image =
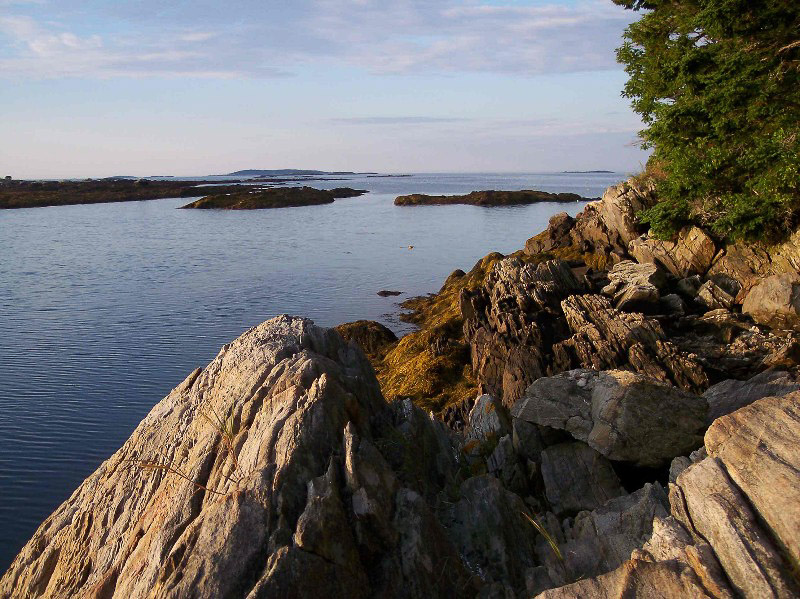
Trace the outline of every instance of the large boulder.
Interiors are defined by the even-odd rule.
[[[435,515],[436,497],[453,483],[456,467],[453,450],[439,426],[409,403],[386,404],[364,354],[333,331],[317,327],[307,320],[283,316],[259,325],[226,346],[206,368],[193,373],[152,409],[125,444],[78,488],[38,529],[0,580],[0,597],[270,597],[286,595],[296,597],[424,597],[476,592],[478,581],[466,568],[448,532]]]
[[[639,263],[654,263],[660,265],[671,273],[679,277],[686,277],[697,274],[703,275],[710,267],[716,253],[716,248],[712,239],[700,227],[688,227],[680,232],[675,241],[665,241],[652,238],[646,235],[631,241],[628,247],[628,251]]]
[[[625,311],[636,311],[651,310],[657,306],[660,298],[660,291],[666,283],[666,276],[657,265],[651,263],[639,264],[629,260],[625,260],[615,264],[608,273],[609,284],[602,289],[602,294],[611,298],[616,308]]]
[[[537,424],[567,431],[576,439],[584,442],[611,460],[631,462],[644,466],[659,466],[669,462],[674,457],[687,454],[701,445],[706,425],[708,406],[704,399],[648,377],[627,371],[596,372],[580,369],[535,381],[512,409],[512,416]]]
[[[659,380],[669,381],[686,390],[699,391],[708,386],[708,375],[695,355],[682,351],[673,343],[669,341],[660,323],[639,313],[628,313],[615,309],[606,297],[599,295],[576,296],[566,298],[561,305],[572,336],[553,345],[553,370],[557,372],[580,367],[601,370],[628,368]]]
[[[774,329],[792,329],[800,331],[800,274],[796,272],[790,272],[764,278],[753,287],[746,296],[742,308],[743,313],[749,314],[755,321]]]

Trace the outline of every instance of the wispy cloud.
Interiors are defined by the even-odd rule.
[[[590,0],[568,5],[555,3],[526,6],[516,2],[504,5],[478,1],[430,0],[300,0],[275,7],[258,0],[235,0],[224,4],[208,0],[164,2],[153,0],[111,5],[93,0],[60,0],[41,8],[35,0],[0,0],[0,75],[40,77],[77,76],[140,76],[279,77],[310,65],[355,67],[377,74],[492,72],[529,75],[615,68],[613,50],[632,15],[606,0]]]

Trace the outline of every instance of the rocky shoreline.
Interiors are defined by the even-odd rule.
[[[194,371],[150,412],[123,447],[97,469],[39,528],[0,581],[1,597],[479,597],[483,598],[738,597],[796,597],[800,591],[800,281],[800,232],[778,245],[724,244],[699,227],[686,228],[673,243],[652,239],[637,223],[635,213],[656,201],[649,183],[632,179],[609,190],[574,218],[562,213],[513,255],[489,254],[469,272],[454,271],[437,294],[403,302],[419,330],[398,340],[386,327],[365,320],[326,330],[305,319],[282,316],[259,325],[224,347],[208,367]]]
[[[476,191],[463,195],[437,195],[415,194],[398,196],[393,203],[398,206],[435,205],[449,205],[460,204],[482,206],[499,206],[522,205],[545,202],[572,203],[591,200],[596,198],[586,198],[574,193],[552,193],[534,190],[504,191],[488,190],[486,191]]]

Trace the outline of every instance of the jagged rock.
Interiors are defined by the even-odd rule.
[[[555,215],[550,218],[547,229],[541,233],[527,240],[525,245],[524,252],[529,255],[533,255],[548,252],[554,249],[568,246],[571,242],[569,234],[576,221],[564,211]]]
[[[298,597],[418,597],[477,592],[476,579],[463,566],[457,548],[429,505],[456,472],[452,448],[428,417],[409,405],[387,405],[363,353],[333,331],[315,327],[311,321],[283,316],[259,325],[226,346],[208,367],[194,372],[151,411],[121,449],[99,467],[41,526],[0,581],[0,596],[51,597],[271,597],[284,595]],[[235,435],[230,440],[213,424],[214,414],[232,418]]]
[[[505,488],[514,492],[521,496],[525,496],[529,487],[526,469],[515,451],[511,435],[506,435],[499,440],[494,450],[487,460],[487,471],[500,480]]]
[[[672,500],[680,503],[680,509],[685,510],[681,521],[690,531],[709,543],[736,591],[746,597],[795,597],[796,586],[786,570],[778,549],[758,522],[756,514],[750,509],[747,499],[732,482],[718,459],[710,457],[685,470],[677,479]]]
[[[575,441],[556,445],[546,448],[541,454],[541,471],[547,499],[556,514],[576,513],[580,511],[596,509],[610,499],[625,494],[617,476],[608,460],[599,453],[584,443]]]
[[[610,459],[636,463],[645,466],[659,466],[680,455],[685,455],[702,444],[702,435],[705,430],[708,406],[705,400],[648,377],[627,371],[596,372],[585,370],[575,370],[563,374],[539,379],[530,386],[523,397],[512,409],[513,417],[553,428],[565,430],[576,439],[584,442]]]
[[[510,433],[510,424],[500,402],[488,394],[483,394],[477,398],[469,415],[466,436],[469,441],[473,439],[483,441],[490,437],[499,438]]]
[[[723,274],[735,280],[741,287],[736,297],[736,303],[742,303],[750,290],[764,277],[800,271],[800,231],[796,231],[789,239],[780,244],[772,246],[756,243],[739,242],[726,246],[715,259],[709,271],[709,275]]]
[[[727,344],[732,342],[740,333],[751,330],[753,326],[751,321],[748,318],[724,308],[716,308],[708,311],[691,324],[693,332],[703,335],[709,335],[718,341]]]
[[[761,398],[773,396],[780,396],[800,390],[800,385],[789,373],[778,371],[765,371],[745,381],[729,379],[716,384],[709,388],[703,395],[709,405],[708,423],[748,405]]]
[[[654,518],[667,516],[668,503],[666,493],[659,484],[649,484],[629,495],[623,495],[609,500],[605,504],[590,512],[586,511],[579,513],[571,524],[567,520],[561,533],[557,532],[557,523],[553,517],[547,526],[557,543],[563,560],[559,560],[549,545],[541,537],[537,544],[537,556],[546,567],[550,578],[556,584],[564,584],[580,578],[600,575],[616,568],[628,559],[632,551],[640,547],[650,537]]]
[[[700,450],[687,461],[692,462],[670,487],[671,516],[656,514],[649,540],[631,554],[631,559],[612,572],[592,578],[542,593],[538,597],[548,599],[574,597],[712,597],[718,599],[774,597],[798,597],[797,581],[792,572],[796,572],[800,550],[800,486],[797,474],[800,468],[796,447],[800,441],[800,391],[781,397],[768,397],[716,420],[706,434],[707,458]]]
[[[454,507],[454,519],[450,532],[456,540],[460,552],[470,569],[486,584],[499,582],[515,592],[525,589],[526,570],[536,566],[535,547],[535,530],[523,515],[529,512],[519,496],[504,489],[499,480],[489,475],[469,478],[460,486],[460,499]],[[442,577],[447,578],[450,574],[445,572]]]
[[[794,339],[789,338],[782,344],[770,350],[768,354],[763,357],[762,364],[765,368],[779,368],[796,369],[800,363],[800,342]]]
[[[800,331],[800,274],[796,272],[790,272],[765,278],[752,287],[745,299],[742,308],[743,313],[749,314],[755,321],[774,329],[792,329]]]
[[[607,189],[600,201],[589,203],[578,217],[570,232],[573,245],[587,251],[603,254],[609,258],[613,255],[624,256],[627,252],[629,242],[642,232],[642,228],[637,219],[638,213],[654,204],[656,200],[654,186],[649,183],[630,180]]]
[[[800,391],[785,396],[764,398],[715,421],[706,433],[705,442],[709,455],[719,461],[732,481],[747,496],[747,500],[788,554],[796,567],[800,562],[800,457],[797,450],[800,445]]]
[[[601,576],[583,579],[571,584],[542,592],[534,599],[574,599],[578,598],[605,599],[614,599],[632,597],[639,599],[665,599],[683,597],[697,599],[718,599],[718,596],[709,593],[698,576],[689,565],[677,560],[654,562],[637,559],[626,562],[619,568]]]
[[[602,289],[602,294],[611,298],[616,308],[625,311],[640,311],[644,309],[652,309],[658,302],[660,298],[660,290],[666,283],[666,277],[656,264],[638,264],[632,261],[625,260],[613,266],[608,273],[609,284]]]
[[[638,238],[631,241],[628,247],[628,251],[639,263],[654,263],[660,265],[673,274],[679,277],[685,277],[696,274],[703,275],[709,268],[716,253],[716,248],[712,239],[701,229],[697,227],[688,227],[680,232],[676,241],[664,241],[644,236]]]
[[[613,308],[607,298],[597,295],[571,296],[560,303],[570,330],[574,333],[572,337],[553,346],[554,371],[564,371],[579,367],[603,370],[625,367],[659,380],[671,381],[683,389],[697,391],[707,388],[708,378],[698,360],[691,353],[681,352],[666,336],[660,324],[655,320],[638,313],[626,313]]]
[[[472,371],[485,391],[502,400],[504,406],[510,406],[521,396],[528,384],[545,373],[550,357],[549,349],[553,339],[563,338],[567,332],[565,324],[560,315],[560,301],[566,296],[580,291],[583,287],[565,261],[549,261],[536,265],[526,263],[517,258],[509,258],[496,263],[482,288],[474,293],[463,292],[461,298],[461,310],[464,317],[464,336],[470,346]]]
[[[729,310],[733,305],[734,301],[734,297],[718,286],[715,282],[709,280],[702,284],[698,291],[696,300],[710,310],[724,309]]]

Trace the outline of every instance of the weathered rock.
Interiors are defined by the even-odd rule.
[[[527,255],[534,255],[550,251],[554,249],[568,246],[571,242],[569,234],[576,221],[565,212],[561,212],[551,217],[547,229],[541,233],[527,240],[524,250]]]
[[[711,457],[691,466],[678,477],[673,500],[681,503],[681,508],[686,510],[681,522],[701,538],[709,543],[736,591],[746,597],[795,597],[795,584],[786,570],[778,550],[749,507],[747,499],[730,479],[718,459]]]
[[[468,440],[473,439],[483,441],[491,437],[497,439],[510,433],[510,423],[507,417],[507,413],[503,411],[502,404],[490,395],[484,394],[477,398],[468,418],[468,427],[465,432]]]
[[[707,280],[698,290],[696,300],[710,310],[724,309],[728,310],[734,305],[734,296],[731,295],[711,280]]]
[[[659,484],[648,484],[634,493],[613,498],[591,512],[586,511],[579,513],[571,524],[566,519],[563,532],[553,535],[558,544],[563,561],[554,555],[552,548],[541,538],[537,544],[537,555],[547,568],[549,577],[556,584],[564,584],[580,578],[601,575],[620,566],[630,557],[632,551],[640,547],[651,535],[654,518],[667,516],[667,495]],[[558,531],[552,517],[548,526],[551,531]]]
[[[698,275],[691,275],[691,276],[680,279],[677,284],[678,291],[690,300],[696,298],[703,283],[702,278]]]
[[[668,271],[679,277],[685,277],[696,274],[703,275],[709,268],[716,253],[716,248],[712,239],[701,229],[697,227],[690,227],[681,231],[675,241],[664,241],[644,236],[638,238],[631,241],[628,247],[628,251],[639,263],[654,263],[660,265]]]
[[[800,391],[785,396],[764,398],[715,421],[706,433],[705,442],[709,455],[719,461],[732,481],[747,496],[747,500],[789,556],[795,569],[800,565],[800,457],[797,450],[800,445]]]
[[[556,515],[572,514],[585,510],[591,510],[599,507],[610,499],[626,494],[610,463],[599,453],[584,443],[577,441],[550,446],[541,452],[541,471],[547,499]]]
[[[774,329],[792,329],[800,331],[800,272],[790,272],[765,278],[752,287],[745,299],[742,308],[743,313],[749,314],[755,321]]]
[[[464,336],[470,346],[472,371],[485,391],[502,400],[504,405],[510,406],[521,396],[528,384],[546,372],[553,340],[563,338],[568,332],[560,312],[560,301],[568,295],[579,292],[583,288],[565,261],[549,261],[536,265],[526,263],[517,258],[508,258],[497,263],[487,278],[483,288],[473,293],[464,292],[461,297],[461,311],[464,318]]]
[[[623,257],[627,252],[628,244],[642,232],[642,228],[637,219],[638,213],[654,204],[656,200],[654,186],[649,183],[639,182],[631,179],[618,185],[608,188],[600,201],[589,203],[576,219],[576,222],[570,232],[572,244],[584,250],[608,256],[615,254]]]
[[[535,547],[535,530],[525,518],[524,514],[529,512],[522,500],[516,495],[504,489],[499,480],[491,476],[481,476],[468,479],[461,485],[460,494],[461,498],[454,508],[454,521],[450,531],[457,543],[461,554],[469,567],[484,583],[502,582],[515,593],[525,589],[526,570],[536,566]]]
[[[570,296],[561,303],[567,323],[573,333],[572,337],[553,346],[553,371],[564,371],[579,367],[601,370],[628,368],[661,381],[670,381],[684,389],[698,391],[708,387],[708,377],[696,357],[690,353],[682,352],[668,340],[660,324],[655,320],[638,313],[626,313],[613,308],[607,298],[597,295]]]
[[[494,450],[487,460],[487,471],[500,480],[505,488],[514,492],[521,496],[526,496],[529,487],[528,474],[524,464],[520,460],[514,448],[511,435],[506,435],[499,440]]]
[[[739,242],[727,246],[719,253],[709,271],[710,276],[721,274],[728,276],[737,282],[741,286],[736,298],[736,303],[742,303],[750,290],[764,277],[800,271],[800,231],[796,231],[789,239],[778,245],[768,246],[764,244]]]
[[[709,405],[708,424],[720,417],[729,414],[762,398],[773,396],[782,396],[792,392],[800,390],[800,384],[788,373],[780,371],[766,371],[745,381],[730,379],[721,382],[709,388],[703,395]]]
[[[310,321],[282,316],[257,326],[223,349],[211,365],[193,373],[150,412],[123,447],[99,467],[54,514],[45,521],[0,580],[0,595],[6,597],[258,597],[290,596],[299,597],[416,597],[476,592],[475,579],[462,565],[458,551],[426,500],[441,493],[455,471],[452,449],[427,417],[409,406],[385,404],[364,354],[333,331],[316,327]],[[213,424],[217,414],[224,419],[230,414],[234,429],[230,437]],[[418,464],[426,474],[423,480],[409,464]]]
[[[602,290],[602,294],[611,298],[616,308],[625,311],[633,311],[652,310],[657,304],[660,298],[660,290],[666,283],[666,277],[657,265],[651,263],[645,264],[638,264],[632,261],[625,260],[612,267],[608,274],[609,284]]]
[[[644,466],[659,466],[680,455],[685,455],[702,444],[702,436],[705,429],[708,406],[705,400],[645,376],[625,371],[594,372],[586,370],[575,370],[562,374],[537,380],[529,387],[524,396],[512,409],[512,415],[516,418],[569,432],[574,438],[584,442],[610,459],[631,462]]]
[[[668,599],[682,597],[700,599],[717,599],[718,595],[712,595],[703,585],[701,580],[690,566],[677,560],[654,562],[636,559],[627,562],[617,569],[596,578],[586,578],[571,584],[542,592],[534,599],[574,599],[578,598],[597,599],[616,599],[629,597],[639,599]]]

